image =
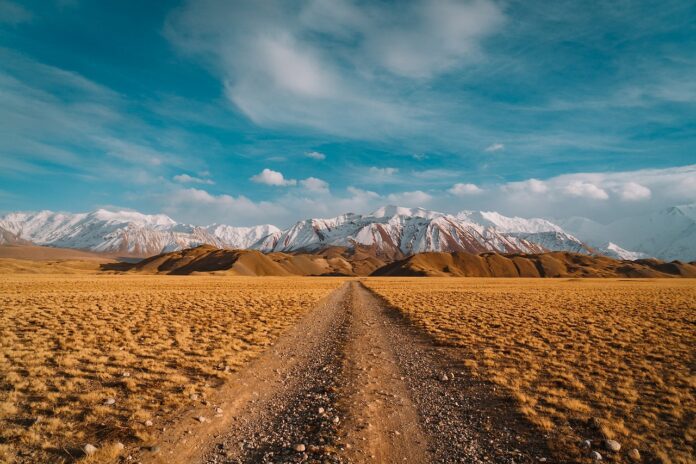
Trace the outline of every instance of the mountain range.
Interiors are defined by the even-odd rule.
[[[0,242],[11,243],[11,237],[36,244],[64,248],[72,248],[125,256],[145,257],[167,252],[194,247],[203,244],[208,244],[221,248],[231,248],[244,249],[249,248],[261,239],[280,230],[273,225],[263,225],[252,227],[235,227],[217,224],[205,226],[198,226],[178,223],[166,215],[147,215],[136,212],[122,211],[114,212],[102,209],[87,213],[74,214],[45,211],[34,213],[11,213],[0,218]]]
[[[88,213],[24,212],[10,213],[0,218],[0,244],[31,244],[86,250],[122,256],[145,257],[207,244],[218,248],[251,249],[266,252],[317,252],[332,247],[359,248],[392,260],[423,252],[461,252],[538,253],[546,251],[564,251],[583,254],[601,254],[615,258],[632,260],[648,257],[670,260],[678,259],[690,261],[696,258],[696,204],[670,208],[643,216],[623,219],[607,224],[601,224],[586,218],[555,219],[508,217],[495,212],[465,211],[453,215],[417,208],[386,206],[366,215],[349,213],[328,219],[308,219],[300,221],[283,231],[272,225],[241,227],[218,224],[202,226],[178,223],[164,214],[148,215],[130,211],[109,211],[102,209]]]

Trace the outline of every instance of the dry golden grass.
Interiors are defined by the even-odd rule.
[[[532,422],[559,438],[565,449],[576,449],[579,439],[614,438],[623,445],[621,455],[609,457],[614,461],[626,461],[625,452],[635,447],[652,460],[668,463],[693,463],[696,434],[696,371],[696,281],[690,279],[657,281],[504,279],[387,279],[366,279],[366,284],[439,340],[460,347],[465,362],[474,372],[505,388],[516,399],[520,409]]]
[[[77,259],[41,260],[36,260],[5,258],[0,258],[0,278],[5,278],[4,275],[31,274],[38,274],[64,275],[71,274],[98,274],[102,262],[113,262],[105,259],[101,262],[97,260]]]
[[[193,402],[194,395],[203,398],[222,383],[229,374],[250,360],[324,296],[339,285],[340,279],[123,276],[0,276],[0,462],[71,462],[70,454],[77,457],[86,442],[100,447],[98,454],[89,457],[85,462],[108,462],[118,453],[115,443],[140,444],[148,442],[154,429],[180,408]],[[104,405],[106,398],[115,398],[115,405]],[[144,424],[147,420],[154,422],[150,428]],[[17,458],[17,452],[29,453]]]

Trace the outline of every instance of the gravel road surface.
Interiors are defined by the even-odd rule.
[[[523,463],[554,462],[546,445],[546,437],[517,413],[511,400],[501,395],[494,386],[471,376],[452,348],[440,346],[408,322],[399,311],[389,307],[358,281],[349,281],[323,300],[261,357],[236,374],[230,382],[199,408],[187,411],[166,432],[158,445],[134,454],[131,462],[182,463]]]

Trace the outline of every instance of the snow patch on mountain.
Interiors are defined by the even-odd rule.
[[[561,227],[546,219],[536,218],[506,217],[496,212],[476,211],[470,211],[466,210],[460,212],[455,216],[459,219],[495,228],[499,231],[505,233],[529,233],[552,232],[564,232]]]
[[[445,214],[433,211],[426,210],[422,208],[413,208],[401,207],[393,205],[387,205],[376,210],[365,216],[368,217],[380,218],[407,217],[419,217],[427,219],[432,219],[436,217],[444,216]]]
[[[577,217],[555,220],[559,225],[584,241],[611,254],[611,249],[604,247],[609,242],[632,253],[640,253],[644,256],[654,257],[666,261],[676,260],[691,261],[696,260],[696,204],[690,204],[672,207],[638,216],[618,219],[607,224],[602,224],[586,218]]]
[[[275,226],[267,225],[237,228],[223,225],[215,225],[204,227],[178,223],[164,214],[150,215],[129,211],[110,211],[101,209],[88,213],[57,213],[49,211],[43,211],[35,213],[12,213],[0,218],[0,227],[22,239],[41,245],[78,249],[135,256],[147,256],[208,244],[223,248],[247,248],[269,234],[279,231]]]
[[[455,216],[419,208],[407,208],[390,205],[381,208],[367,215],[348,214],[328,219],[309,219],[298,222],[288,229],[254,245],[256,249],[268,252],[314,251],[331,246],[351,247],[357,245],[369,247],[380,253],[390,256],[404,256],[427,251],[465,251],[475,253],[490,251],[506,253],[537,253],[549,250],[563,250],[589,253],[588,248],[578,240],[562,231],[560,227],[546,220],[536,219],[508,218],[497,213],[465,211]]]
[[[269,236],[280,232],[280,229],[275,226],[269,224],[251,227],[237,227],[219,224],[215,224],[204,228],[208,233],[230,248],[246,249],[251,247],[256,243]]]
[[[646,253],[637,252],[626,250],[618,245],[611,242],[606,243],[606,244],[598,246],[597,248],[600,253],[606,256],[617,259],[628,260],[634,260],[646,258],[650,257]]]
[[[563,230],[560,226],[546,219],[536,218],[508,217],[496,212],[476,211],[462,211],[455,216],[461,220],[483,225],[493,228],[509,237],[514,237],[541,246],[544,250],[559,251],[566,251],[591,255],[594,251],[579,239]]]
[[[27,245],[31,243],[22,239],[16,234],[4,228],[0,227],[0,245]]]
[[[178,223],[164,214],[148,215],[132,211],[110,211],[102,209],[87,213],[70,214],[45,211],[30,213],[11,213],[0,218],[0,229],[4,230],[1,240],[5,242],[23,240],[37,244],[135,256],[146,256],[208,244],[222,248],[250,248],[268,252],[312,251],[332,246],[353,247],[357,245],[368,247],[386,256],[397,257],[428,251],[465,251],[475,253],[490,251],[505,253],[537,253],[545,251],[566,251],[588,254],[598,253],[622,259],[636,259],[648,256],[667,260],[678,259],[690,261],[696,259],[696,205],[683,205],[638,217],[621,219],[606,225],[578,217],[557,220],[511,217],[489,211],[463,211],[454,215],[417,208],[407,208],[389,205],[365,215],[349,213],[331,218],[313,218],[300,221],[285,230],[269,225],[250,227],[237,227],[221,224],[202,226]]]

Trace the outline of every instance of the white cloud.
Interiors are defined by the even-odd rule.
[[[598,200],[605,200],[609,198],[608,193],[603,189],[592,183],[580,181],[573,181],[566,186],[563,190],[564,193],[572,197],[579,197]]]
[[[499,151],[504,150],[505,146],[504,144],[500,143],[494,143],[485,148],[486,153],[487,152],[495,152]]]
[[[637,201],[649,199],[651,196],[651,190],[644,186],[634,182],[628,182],[621,187],[620,191],[620,195],[623,200],[628,201]]]
[[[354,197],[358,197],[376,199],[380,198],[380,195],[373,191],[365,190],[354,187],[349,185],[346,190]]]
[[[690,201],[696,201],[696,172],[694,172],[692,176],[679,179],[675,179],[675,181],[665,188],[665,192],[676,198],[687,198],[692,200]]]
[[[497,193],[493,191],[484,197],[480,197],[480,205],[471,208],[483,207],[510,214],[555,217],[584,216],[601,221],[610,221],[616,218],[642,214],[671,206],[696,202],[696,164],[670,168],[612,172],[593,172],[565,174],[542,180],[534,179],[503,184]]]
[[[273,186],[291,186],[296,185],[297,181],[293,179],[285,179],[281,172],[271,170],[271,169],[266,168],[261,172],[253,176],[249,179],[253,181],[253,182]]]
[[[310,152],[305,153],[305,156],[312,159],[321,161],[326,159],[326,155],[320,152],[314,151]]]
[[[483,189],[474,184],[470,183],[456,183],[447,191],[452,194],[457,196],[476,195],[482,193]]]
[[[419,207],[428,204],[433,198],[431,195],[419,190],[412,191],[388,194],[386,197],[387,202],[393,204],[402,205],[410,207]]]
[[[674,205],[696,202],[696,165],[675,168],[618,172],[604,172],[565,174],[543,180],[533,179],[487,187],[485,195],[472,195],[467,198],[467,208],[497,211],[503,214],[527,217],[559,217],[584,216],[599,220],[609,221],[621,217],[636,215]],[[462,197],[452,194],[451,189],[439,191],[428,190],[399,191],[383,194],[351,186],[336,194],[321,179],[308,178],[298,181],[301,188],[286,190],[271,201],[255,202],[243,196],[214,195],[199,189],[173,187],[174,193],[161,196],[160,203],[176,219],[195,223],[226,222],[237,225],[272,223],[283,227],[306,217],[331,217],[348,212],[367,213],[387,204],[396,204],[409,207],[421,206],[447,212],[458,212],[462,207]],[[630,183],[634,183],[652,191],[640,201],[627,201],[621,193],[631,191],[636,198],[643,191]],[[463,191],[474,190],[470,187],[462,187]],[[588,198],[602,201],[587,201]]]
[[[309,177],[300,181],[301,186],[307,190],[320,193],[325,193],[329,191],[329,184],[325,181],[318,178],[313,177]]]
[[[310,47],[302,45],[289,36],[278,38],[262,38],[257,44],[258,62],[261,67],[258,71],[262,75],[269,78],[276,86],[289,93],[311,98],[328,97],[336,91],[338,86],[336,79],[326,67],[322,65],[320,57]]]
[[[373,21],[367,21],[362,33],[366,34],[364,52],[373,59],[375,64],[399,76],[411,78],[428,78],[461,65],[464,61],[476,58],[479,52],[479,41],[500,30],[505,21],[503,14],[496,4],[491,1],[479,0],[464,2],[449,0],[421,1],[402,7],[401,17],[395,17],[389,6],[379,13],[380,17]]]
[[[184,184],[186,183],[201,184],[213,185],[214,181],[210,179],[201,178],[188,175],[189,174],[183,174],[175,175],[172,179],[176,182]]]
[[[159,196],[159,201],[163,206],[163,212],[176,218],[198,224],[203,224],[224,221],[240,225],[254,225],[277,220],[286,220],[289,212],[281,205],[271,202],[255,202],[244,196],[233,196],[225,194],[214,195],[204,190],[195,188],[178,188]]]
[[[56,166],[67,167],[66,175],[112,182],[118,178],[124,185],[141,183],[143,179],[169,175],[169,167],[194,171],[202,164],[197,157],[191,156],[190,136],[172,129],[155,128],[133,114],[129,101],[117,93],[76,73],[37,62],[10,50],[0,47],[0,116],[5,132],[0,140],[2,170],[22,173],[55,172]]]
[[[532,178],[524,181],[515,182],[511,182],[507,183],[502,186],[502,190],[506,192],[513,193],[542,194],[548,192],[549,188],[545,182],[537,179]]]
[[[373,175],[386,177],[387,176],[392,176],[396,174],[399,170],[398,168],[390,167],[381,168],[372,166],[368,170],[368,172]]]
[[[191,0],[168,16],[164,29],[166,37],[180,50],[209,62],[218,73],[230,101],[255,123],[267,127],[302,127],[347,137],[378,139],[413,132],[433,123],[433,113],[423,102],[407,101],[394,90],[396,79],[430,79],[444,72],[461,67],[481,56],[480,42],[502,29],[505,19],[501,10],[493,0],[473,0],[469,2],[417,0],[397,9],[390,5],[377,3],[366,6],[354,0],[317,0],[298,3],[271,0],[260,6],[255,1]]]
[[[407,178],[407,181],[412,182],[412,178],[418,179],[422,179],[428,181],[434,181],[455,178],[461,176],[461,172],[453,169],[434,168],[432,169],[428,169],[414,170],[410,172]]]

